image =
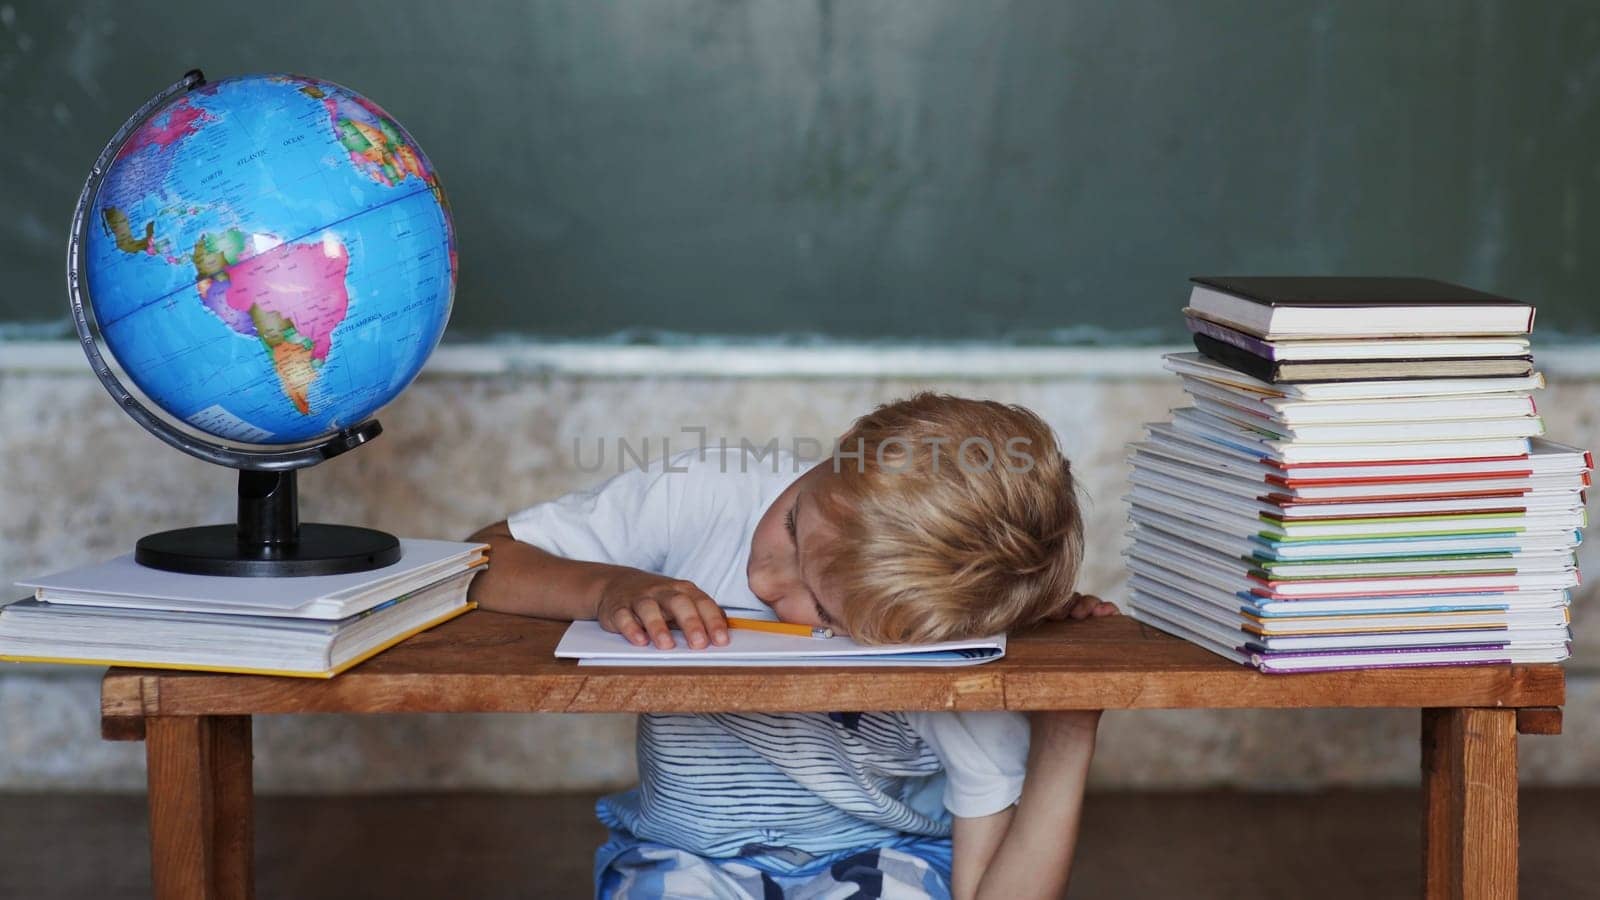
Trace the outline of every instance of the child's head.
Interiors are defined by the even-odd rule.
[[[1082,554],[1082,524],[1069,465],[1048,426],[1032,412],[1018,406],[926,393],[880,407],[857,421],[841,439],[836,454],[805,475],[767,511],[752,546],[751,587],[786,620],[831,619],[861,642],[924,642],[991,634],[1038,621],[1069,598]],[[778,527],[797,565],[785,578]]]

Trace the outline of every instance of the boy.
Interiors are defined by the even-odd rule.
[[[760,458],[740,450],[695,450],[617,476],[596,488],[533,506],[472,536],[491,544],[494,564],[474,581],[470,594],[483,608],[560,619],[593,619],[639,646],[673,647],[672,626],[693,649],[729,641],[724,609],[758,612],[791,622],[827,626],[863,642],[934,641],[998,633],[1054,615],[1107,615],[1115,607],[1071,592],[1083,545],[1072,475],[1047,425],[1023,408],[927,393],[878,408],[854,424],[831,457],[803,472],[783,453]],[[600,896],[833,896],[830,886],[856,885],[864,896],[1059,897],[1065,886],[1099,713],[994,713],[647,715],[638,720],[640,788],[602,799],[597,811],[613,835],[595,858]]]

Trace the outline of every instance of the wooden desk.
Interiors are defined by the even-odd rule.
[[[423,634],[334,679],[321,680],[111,669],[102,683],[102,731],[107,740],[146,740],[154,889],[158,898],[231,898],[252,896],[252,714],[480,712],[615,712],[1392,707],[1421,709],[1425,896],[1432,898],[1514,897],[1517,877],[1517,733],[1559,733],[1565,686],[1563,671],[1556,665],[1449,667],[1264,676],[1122,617],[1052,624],[1012,637],[1006,659],[977,667],[946,669],[641,669],[582,667],[552,657],[565,625],[478,611]]]

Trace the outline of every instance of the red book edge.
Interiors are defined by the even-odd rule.
[[[1250,579],[1263,585],[1263,588],[1252,588],[1250,594],[1270,599],[1287,601],[1302,600],[1333,599],[1345,597],[1358,597],[1373,596],[1370,590],[1359,590],[1324,592],[1313,594],[1284,595],[1271,588],[1272,584],[1251,574]],[[1501,593],[1520,592],[1514,585],[1506,586],[1440,589],[1423,585],[1413,590],[1385,590],[1382,596],[1410,596],[1475,594],[1488,592]],[[1409,579],[1422,579],[1430,577],[1460,577],[1458,576],[1402,576]]]
[[[1435,474],[1425,475],[1414,474],[1408,475],[1370,476],[1357,478],[1299,478],[1270,474],[1264,476],[1265,481],[1287,487],[1414,482],[1434,482],[1480,480],[1527,477],[1533,477],[1532,469],[1514,469],[1497,471]]]
[[[1368,495],[1336,498],[1303,499],[1275,493],[1264,495],[1258,499],[1280,506],[1308,506],[1355,502],[1376,502],[1418,500],[1431,500],[1513,498],[1524,496],[1531,492],[1527,489],[1458,492],[1445,494]]]

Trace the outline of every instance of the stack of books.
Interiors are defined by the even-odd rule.
[[[1544,385],[1528,350],[1534,310],[1526,304],[1430,280],[1390,278],[1198,278],[1185,313],[1199,352],[1167,355],[1166,367],[1181,379],[1192,405],[1173,411],[1172,421],[1148,425],[1146,439],[1131,446],[1130,608],[1138,619],[1268,673],[1417,665],[1558,661],[1568,656],[1570,592],[1579,582],[1574,550],[1581,540],[1592,459],[1586,451],[1547,440],[1532,393]]]
[[[328,678],[418,633],[470,610],[467,593],[471,578],[487,564],[487,544],[403,539],[401,560],[381,569],[342,575],[272,578],[227,577],[175,573],[140,566],[131,555],[18,583],[35,591],[32,597],[0,606],[0,661],[109,665]]]

